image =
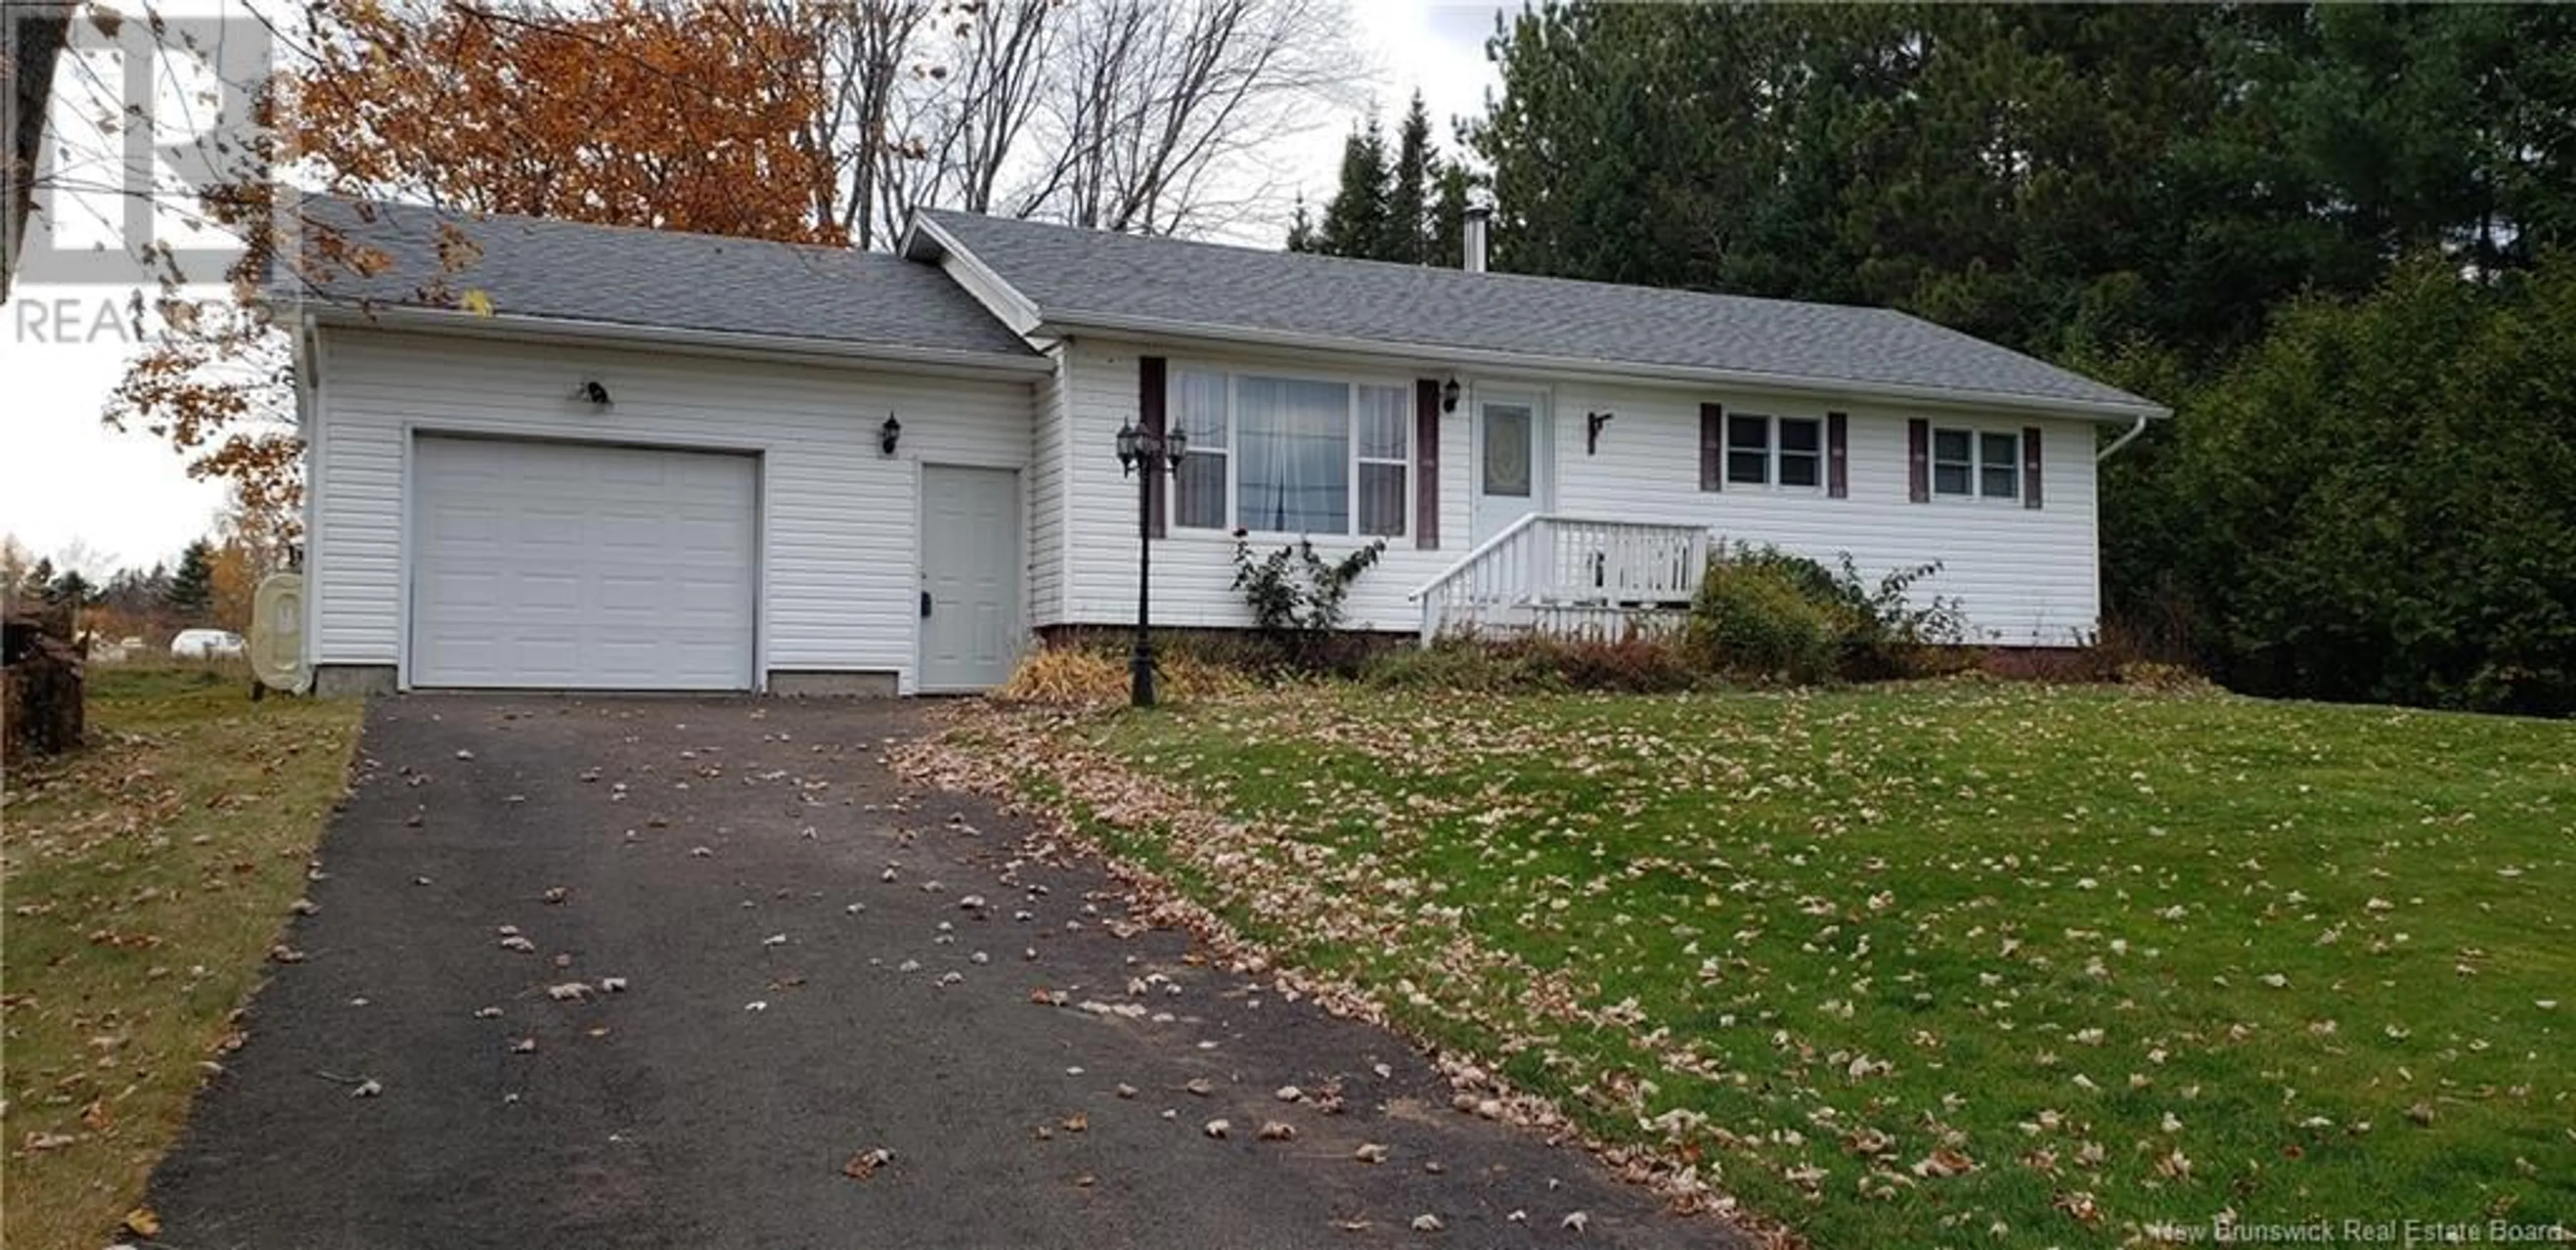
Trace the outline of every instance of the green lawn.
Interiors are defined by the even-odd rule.
[[[5,901],[5,947],[0,947],[0,1025],[5,1025],[5,1125],[0,1134],[6,1201],[0,1240],[13,1250],[97,1250],[138,1199],[151,1168],[177,1133],[208,1062],[219,1062],[236,1035],[233,1015],[262,977],[265,959],[298,895],[324,817],[342,792],[358,722],[358,704],[276,699],[250,704],[243,673],[209,668],[92,666],[89,676],[89,749],[64,760],[10,772],[0,816],[0,901]]]
[[[1506,698],[1313,690],[1159,713],[961,724],[951,740],[1084,820],[1113,852],[1155,870],[1287,959],[1360,984],[1411,1031],[1478,1056],[1610,1140],[1661,1144],[1764,1219],[1824,1247],[2051,1246],[2151,1241],[2168,1224],[2210,1239],[2211,1225],[2353,1220],[2576,1225],[2576,724],[2024,685],[1957,684],[1815,694]]]

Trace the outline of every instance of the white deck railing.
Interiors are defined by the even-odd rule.
[[[1483,634],[1531,630],[1556,634],[1610,636],[1626,628],[1660,629],[1676,622],[1697,590],[1708,554],[1710,533],[1703,527],[1597,520],[1549,514],[1523,516],[1410,595],[1422,604],[1422,638],[1426,643],[1449,631]]]

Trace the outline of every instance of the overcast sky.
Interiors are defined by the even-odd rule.
[[[0,528],[43,556],[83,551],[91,573],[172,558],[182,545],[206,531],[224,496],[219,485],[189,481],[175,452],[144,433],[112,433],[98,422],[102,406],[135,348],[115,311],[131,287],[29,284],[13,288],[0,330],[0,489]],[[1495,79],[1481,49],[1500,5],[1439,0],[1352,0],[1352,38],[1369,61],[1373,98],[1391,125],[1415,89],[1423,92],[1443,149],[1451,147],[1451,119],[1480,112],[1483,93]],[[1343,136],[1361,115],[1359,108],[1321,117],[1289,153],[1306,198],[1319,203],[1332,192]],[[1273,246],[1287,225],[1284,203],[1277,221],[1255,226],[1246,240]],[[84,124],[75,117],[56,138],[76,139]],[[170,0],[164,10],[185,13],[189,0]]]

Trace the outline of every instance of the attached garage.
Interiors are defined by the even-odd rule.
[[[759,459],[749,455],[611,445],[422,435],[412,455],[414,556],[410,592],[412,685],[426,687],[746,691],[756,684]]]

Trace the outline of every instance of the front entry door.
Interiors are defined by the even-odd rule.
[[[925,466],[922,471],[920,688],[928,692],[979,690],[999,685],[1009,678],[1022,644],[1018,484],[1015,470]]]
[[[1473,540],[1480,545],[1526,515],[1545,510],[1550,481],[1549,443],[1545,403],[1540,396],[1528,393],[1494,393],[1479,397],[1476,408]]]

